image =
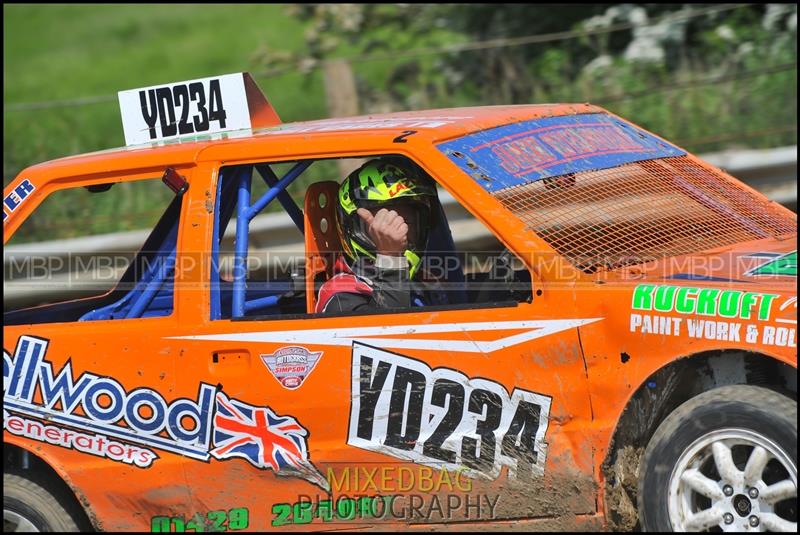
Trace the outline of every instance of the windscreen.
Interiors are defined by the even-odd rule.
[[[685,152],[630,124],[606,114],[585,114],[531,120],[470,134],[438,146],[448,157],[558,252],[586,273],[707,250],[736,243],[797,233],[796,215],[750,190],[731,177],[694,159]]]

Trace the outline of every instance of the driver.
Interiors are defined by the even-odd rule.
[[[432,225],[432,214],[438,213],[438,199],[435,183],[427,173],[414,163],[401,157],[382,157],[367,162],[344,179],[339,188],[336,222],[344,253],[335,263],[334,276],[323,284],[319,291],[316,312],[330,312],[365,311],[435,304],[437,282],[421,266],[421,259],[427,246],[429,231]]]

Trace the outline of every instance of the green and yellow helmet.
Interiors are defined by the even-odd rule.
[[[337,226],[344,251],[352,262],[359,257],[376,258],[376,246],[367,231],[366,225],[357,212],[358,208],[374,209],[383,208],[391,210],[393,205],[401,203],[414,208],[415,221],[409,221],[408,249],[403,254],[409,261],[411,277],[415,275],[419,266],[421,257],[427,246],[432,208],[438,200],[435,184],[426,172],[414,163],[402,157],[384,157],[369,161],[353,172],[344,179],[339,188],[337,208]]]

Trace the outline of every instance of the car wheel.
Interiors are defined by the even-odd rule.
[[[694,397],[675,409],[659,426],[647,446],[640,468],[637,500],[641,526],[645,531],[797,531],[797,402],[763,387],[738,385],[717,388]]]
[[[74,517],[69,513],[63,497],[61,499],[38,483],[26,477],[15,474],[4,474],[4,532],[79,531]]]

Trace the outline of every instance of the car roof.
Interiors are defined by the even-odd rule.
[[[305,140],[310,136],[355,137],[373,133],[377,130],[401,133],[411,130],[417,130],[416,137],[426,137],[431,144],[507,124],[546,117],[607,112],[602,108],[588,104],[540,104],[538,105],[488,106],[436,109],[376,114],[280,124],[272,127],[226,132],[224,139],[218,134],[212,139],[197,140],[192,138],[134,146],[121,147],[59,158],[31,166],[22,172],[35,172],[43,179],[78,175],[86,171],[86,166],[111,172],[142,167],[141,158],[146,153],[147,167],[188,164],[200,160],[200,153],[208,147],[232,144],[271,142],[276,138],[283,140],[300,137]]]

